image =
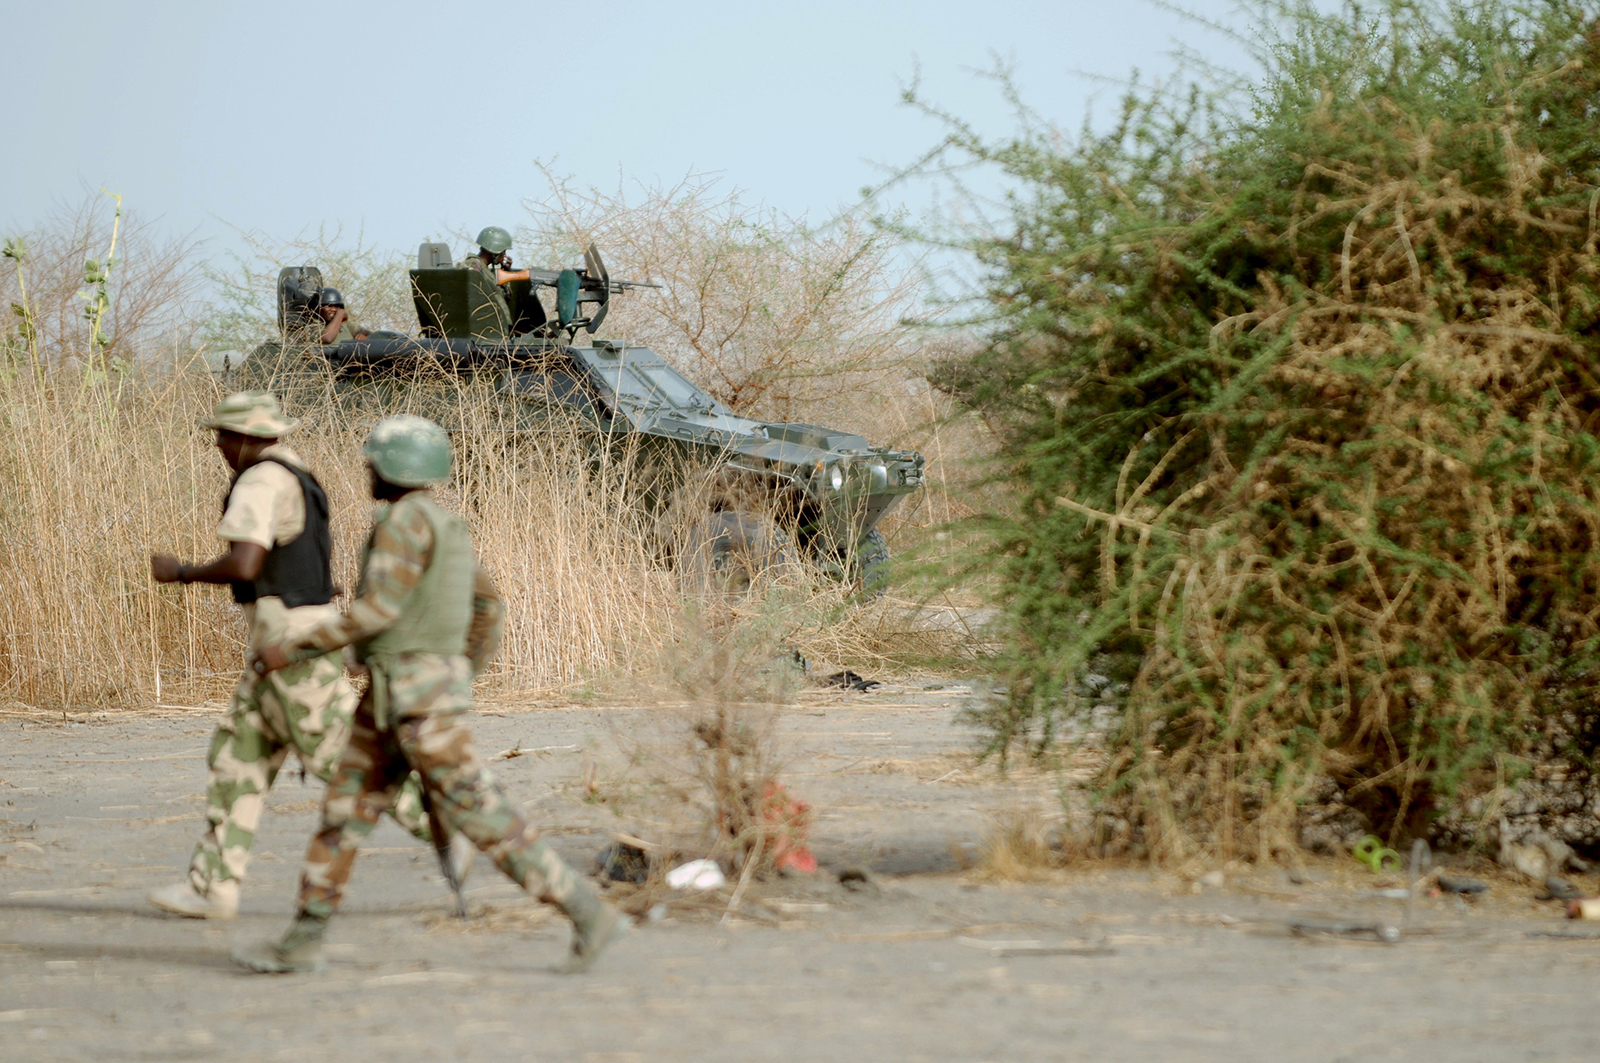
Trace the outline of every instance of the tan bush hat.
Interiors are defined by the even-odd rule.
[[[260,438],[278,438],[297,428],[299,422],[283,414],[275,395],[265,391],[246,391],[230,394],[216,404],[210,417],[201,419],[198,425],[204,429],[228,430],[243,435]]]

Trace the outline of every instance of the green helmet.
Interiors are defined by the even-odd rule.
[[[485,227],[478,235],[477,242],[480,247],[495,254],[502,254],[511,248],[513,241],[511,235],[506,229],[496,226]]]
[[[431,420],[414,415],[402,414],[385,418],[374,427],[362,451],[380,477],[391,484],[408,487],[421,487],[448,478],[450,471],[452,454],[449,440],[443,429]]]

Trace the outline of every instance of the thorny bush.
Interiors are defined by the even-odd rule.
[[[1306,5],[1260,5],[1263,73],[1242,99],[1130,91],[1115,130],[1069,144],[1026,114],[1020,135],[993,143],[952,119],[946,154],[995,167],[1010,181],[1008,232],[955,232],[986,268],[991,342],[974,358],[945,365],[940,383],[983,413],[1003,439],[995,474],[1016,487],[1016,508],[987,519],[990,547],[981,565],[999,578],[1009,694],[981,712],[996,750],[1048,747],[1084,708],[1088,662],[1122,661],[1129,689],[1105,770],[1100,844],[1173,860],[1201,851],[1267,859],[1293,838],[1297,800],[1330,776],[1390,840],[1421,831],[1440,804],[1512,772],[1543,712],[1592,697],[1600,636],[1599,382],[1596,378],[1600,219],[1600,27],[1593,3],[1496,3],[1403,3],[1326,15]]]

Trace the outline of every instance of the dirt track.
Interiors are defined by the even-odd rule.
[[[0,716],[0,1060],[224,1059],[861,1060],[1590,1060],[1600,1054],[1593,1000],[1600,968],[1600,926],[1567,922],[1513,883],[1498,880],[1487,901],[1422,900],[1400,943],[1289,934],[1291,919],[1399,919],[1400,903],[1361,894],[1393,883],[1342,862],[1319,863],[1298,886],[1278,872],[1238,873],[1217,891],[1136,870],[1093,868],[1026,885],[984,885],[957,865],[982,835],[989,810],[1050,799],[1048,779],[1001,781],[963,756],[970,740],[952,720],[963,691],[929,681],[862,694],[810,694],[786,716],[791,787],[818,807],[817,848],[824,874],[765,885],[739,918],[717,920],[727,895],[682,903],[636,930],[588,977],[568,980],[546,972],[565,947],[566,931],[479,860],[470,885],[474,922],[456,924],[430,855],[385,823],[361,860],[332,939],[330,973],[310,978],[261,978],[236,971],[228,950],[282,929],[319,792],[287,771],[271,797],[238,922],[206,925],[165,917],[144,906],[146,890],[176,880],[198,828],[209,714],[110,714],[82,723],[28,714]],[[496,774],[574,863],[587,867],[615,820],[580,781],[621,772],[617,736],[636,731],[648,709],[579,707],[485,715],[475,722],[481,750],[557,747],[495,763]],[[863,864],[877,872],[876,889],[848,892],[826,869]]]

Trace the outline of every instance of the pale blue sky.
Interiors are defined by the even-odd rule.
[[[1074,74],[1080,69],[1113,76],[1170,71],[1169,51],[1182,39],[1226,66],[1244,64],[1243,49],[1140,0],[769,4],[754,2],[539,4],[466,0],[304,3],[5,1],[8,102],[0,110],[7,164],[0,173],[0,233],[27,229],[101,185],[124,194],[128,207],[173,234],[190,233],[212,248],[232,246],[232,226],[284,240],[327,226],[382,246],[413,247],[421,237],[526,221],[521,201],[543,189],[532,161],[543,159],[581,183],[615,188],[619,179],[672,182],[690,171],[712,172],[781,210],[821,220],[880,176],[873,163],[903,164],[936,142],[940,128],[898,102],[899,89],[920,65],[927,94],[996,133],[1010,124],[993,88],[971,74],[998,54],[1014,62],[1025,97],[1042,113],[1075,130],[1094,96],[1096,114],[1111,114],[1117,91]],[[1186,7],[1226,19],[1233,0],[1192,0]]]

